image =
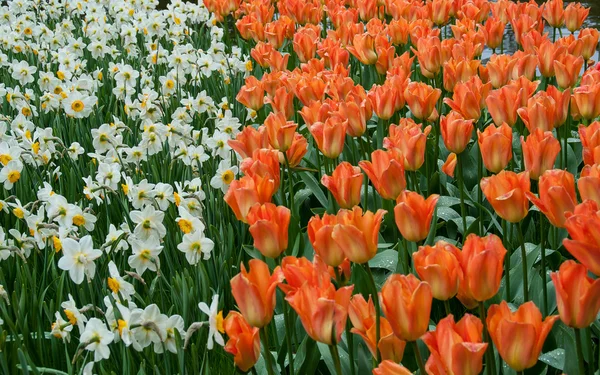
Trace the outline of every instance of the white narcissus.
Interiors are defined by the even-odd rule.
[[[62,270],[69,271],[69,275],[75,284],[82,284],[85,275],[90,279],[94,278],[96,267],[93,261],[102,255],[102,251],[93,248],[93,244],[91,236],[87,235],[78,242],[71,238],[67,238],[62,241],[62,249],[63,255],[57,264]]]

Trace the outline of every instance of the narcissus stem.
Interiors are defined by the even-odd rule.
[[[517,224],[518,228],[518,232],[521,249],[522,264],[523,278],[523,287],[524,303],[529,301],[528,291],[527,256],[524,242],[524,238],[522,230],[522,223],[520,222]]]
[[[365,263],[364,266],[370,278],[373,301],[375,306],[376,320],[376,351],[377,363],[381,363],[381,354],[378,346],[380,339],[380,316],[381,314],[380,309],[381,309],[378,296],[377,289],[373,275],[368,263]]]
[[[410,342],[413,346],[415,357],[417,361],[420,373],[421,374],[426,374],[425,367],[423,361],[417,341]]]
[[[263,356],[264,356],[268,374],[270,375],[274,375],[272,364],[272,359],[270,351],[270,347],[269,342],[268,333],[266,329],[267,326],[260,328],[260,335],[263,345]]]
[[[579,375],[585,375],[584,364],[583,350],[582,343],[581,334],[581,330],[577,328],[574,328],[575,338],[576,348],[578,363]]]

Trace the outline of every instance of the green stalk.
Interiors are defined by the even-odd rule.
[[[289,366],[289,374],[295,374],[294,367],[294,362],[293,347],[291,339],[291,333],[295,326],[290,322],[290,315],[289,317],[290,312],[286,302],[284,300],[283,307],[284,317],[284,321],[286,333],[285,335],[288,354]]]
[[[489,333],[487,329],[486,318],[486,312],[485,307],[483,302],[479,302],[479,312],[480,318],[483,324],[483,338],[484,342],[488,343],[488,347],[486,353],[487,361],[486,368],[486,373],[489,375],[496,374],[495,363],[493,348],[493,344],[490,338]]]
[[[415,357],[417,361],[420,373],[422,375],[426,374],[424,363],[418,345],[417,341],[412,341],[411,344],[413,346]]]
[[[540,235],[541,257],[542,278],[543,284],[542,282],[543,300],[543,315],[545,318],[548,314],[547,286],[546,277],[547,277],[546,270],[546,256],[545,245],[544,226],[544,222],[545,218],[542,212],[540,212]]]
[[[378,346],[380,339],[380,319],[381,311],[377,289],[372,272],[367,262],[364,266],[369,276],[371,284],[373,300],[375,306],[376,320],[376,351],[377,363],[381,363],[381,354]]]
[[[269,339],[268,336],[269,336],[265,325],[265,327],[260,328],[260,336],[262,340],[264,349],[264,353],[263,353],[265,360],[266,365],[268,374],[270,375],[274,375],[272,364],[272,359],[270,351]]]
[[[351,375],[353,375],[357,372],[355,371],[354,354],[353,335],[350,331],[350,323],[348,320],[345,329],[347,341],[349,358],[350,364],[350,371]]]
[[[521,249],[522,262],[523,278],[523,286],[524,302],[529,301],[528,288],[528,276],[526,252],[523,235],[522,228],[522,223],[520,222],[517,224],[518,228],[518,232]]]
[[[445,300],[443,301],[446,314],[447,315],[451,315],[451,310],[449,302],[449,300]]]
[[[329,346],[332,358],[333,359],[336,372],[337,375],[342,375],[341,363],[340,361],[338,349],[336,344],[329,345]]]
[[[505,281],[506,299],[508,303],[512,301],[511,297],[510,284],[510,263],[511,253],[510,246],[507,246],[507,228],[506,221],[502,220],[503,244],[507,250],[505,257]]]
[[[457,155],[458,178],[460,194],[460,204],[462,220],[463,230],[463,239],[465,239],[467,234],[467,230],[466,211],[464,200],[465,200],[464,187],[463,163],[463,158],[461,153]]]
[[[583,351],[581,335],[581,330],[578,328],[574,328],[576,347],[577,356],[579,373],[580,375],[584,375],[585,374],[584,363]]]

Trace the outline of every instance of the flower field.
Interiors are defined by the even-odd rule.
[[[586,21],[591,10],[578,3],[469,0],[205,0],[197,4],[174,0],[163,7],[155,0],[8,0],[0,12],[0,374],[376,374],[600,374],[600,67],[597,51],[600,33]]]

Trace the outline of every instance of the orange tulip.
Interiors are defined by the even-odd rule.
[[[404,162],[405,170],[412,171],[418,170],[424,164],[427,137],[431,130],[431,125],[422,130],[420,124],[416,124],[413,120],[404,118],[400,120],[400,125],[390,125],[389,130],[389,136],[384,139],[383,146],[388,149],[397,148],[404,157]]]
[[[581,141],[583,148],[583,160],[586,165],[592,165],[600,162],[600,122],[596,121],[587,127],[580,125],[579,129],[579,133]]]
[[[246,78],[245,85],[241,87],[235,99],[246,107],[256,111],[263,107],[264,103],[264,89],[261,82],[253,76],[248,76],[250,77]]]
[[[565,21],[563,4],[563,0],[548,0],[544,5],[542,13],[543,18],[547,21],[550,26],[556,28],[562,27]]]
[[[257,129],[251,126],[246,126],[241,132],[237,134],[236,138],[228,140],[228,145],[239,155],[241,159],[244,159],[252,156],[253,152],[258,149],[271,147],[269,145],[267,132],[265,127],[263,125]]]
[[[565,23],[566,28],[573,33],[581,28],[590,11],[590,8],[584,8],[580,3],[577,2],[573,3],[569,3],[565,9],[564,13]]]
[[[549,85],[546,90],[546,94],[553,99],[555,103],[554,112],[554,127],[556,128],[562,126],[566,122],[569,111],[569,106],[571,98],[571,93],[569,89],[562,91],[555,86]]]
[[[320,27],[311,25],[307,25],[299,28],[295,33],[293,39],[293,49],[301,63],[305,63],[314,57],[316,52],[317,45],[316,41],[318,41],[320,33]]]
[[[433,194],[426,199],[418,193],[405,190],[398,196],[394,210],[396,224],[402,235],[407,241],[417,242],[426,238],[430,230],[431,223],[439,195]]]
[[[465,58],[456,59],[452,58],[443,64],[443,79],[444,89],[449,92],[453,92],[457,84],[468,81],[472,77],[478,74],[478,71],[481,67],[479,60],[469,60]]]
[[[439,321],[435,331],[428,332],[423,336],[423,340],[427,346],[431,354],[426,364],[426,370],[428,374],[440,375],[446,374],[476,375],[482,372],[483,364],[483,357],[487,348],[488,344],[482,341],[483,324],[480,319],[470,314],[465,314],[459,322],[455,323],[453,315],[449,315]]]
[[[240,165],[240,170],[247,176],[254,180],[258,198],[261,203],[270,202],[273,195],[279,187],[280,179],[279,155],[278,151],[270,149],[259,149],[254,151],[252,157],[244,159]]]
[[[445,301],[453,297],[457,294],[459,287],[459,283],[463,276],[459,261],[460,257],[460,250],[454,246],[444,241],[438,241],[435,246],[421,246],[417,252],[412,254],[415,269],[420,278],[428,283],[431,287],[433,297],[439,300]]]
[[[530,192],[526,192],[528,199],[544,213],[552,225],[563,229],[566,220],[565,213],[574,211],[577,200],[575,189],[574,176],[565,170],[551,169],[544,172],[539,179],[539,198],[534,195]]]
[[[432,78],[438,74],[442,66],[441,45],[440,39],[436,36],[427,36],[419,39],[416,44],[417,49],[412,49],[418,60],[422,75],[428,78]]]
[[[596,164],[592,165],[585,165],[581,172],[580,177],[577,182],[578,188],[582,201],[589,200],[595,201],[596,203],[600,204],[600,164]]]
[[[505,123],[512,127],[516,124],[517,118],[517,111],[520,106],[520,94],[524,91],[512,85],[508,85],[496,90],[491,91],[486,100],[488,110],[497,127]]]
[[[454,177],[454,173],[457,163],[457,155],[454,153],[450,153],[447,158],[447,159],[443,165],[442,164],[441,171],[450,177]]]
[[[316,285],[306,282],[294,293],[286,296],[286,300],[299,316],[305,330],[310,337],[316,341],[330,345],[334,345],[341,340],[341,336],[344,331],[348,314],[348,307],[353,288],[353,285],[340,288],[336,290],[329,277],[320,285]]]
[[[353,101],[348,101],[340,103],[338,112],[340,117],[348,119],[347,134],[352,137],[359,137],[363,135],[367,127],[367,121],[372,117],[372,107],[370,99],[362,100],[361,104]]]
[[[396,110],[396,104],[397,96],[402,95],[393,85],[375,85],[368,91],[368,99],[370,102],[373,110],[378,117],[383,120],[388,120],[393,116]]]
[[[303,257],[299,258],[292,256],[288,256],[284,257],[281,263],[281,269],[284,275],[286,283],[282,283],[278,286],[288,297],[294,294],[306,283],[317,286],[327,284],[331,278],[328,272],[327,265],[322,261],[318,255],[315,255],[313,262]]]
[[[234,364],[243,372],[248,372],[256,363],[260,355],[260,344],[259,329],[249,325],[241,314],[235,311],[230,311],[223,322],[223,326],[229,339],[223,349],[234,356]]]
[[[256,203],[249,211],[247,215],[248,224],[250,225],[249,230],[254,240],[254,246],[266,257],[276,259],[288,246],[288,228],[291,214],[289,209],[284,206],[277,206],[271,203],[260,204]]]
[[[516,110],[529,131],[532,132],[536,127],[544,131],[550,131],[554,128],[555,122],[555,110],[556,104],[555,100],[544,91],[541,91],[528,100],[527,107]]]
[[[381,362],[377,368],[373,369],[373,375],[412,375],[412,372],[410,371],[402,365],[395,362],[391,360],[386,360]]]
[[[490,49],[495,49],[501,46],[503,39],[504,31],[506,23],[499,19],[495,17],[491,17],[486,20],[483,28],[486,35],[487,45]]]
[[[368,303],[361,294],[357,294],[352,297],[348,310],[348,314],[353,326],[351,332],[362,337],[373,357],[377,356],[376,344],[377,338],[376,331],[375,308],[370,295]],[[380,338],[377,344],[382,358],[382,360],[391,360],[395,362],[400,362],[403,356],[406,343],[394,335],[390,325],[386,318],[380,317]]]
[[[387,318],[395,335],[405,341],[417,341],[428,329],[429,319],[431,310],[432,298],[431,288],[427,282],[420,281],[412,274],[407,275],[391,274],[382,287],[380,297],[382,310]]]
[[[477,302],[483,302],[493,297],[498,292],[502,278],[504,258],[507,252],[501,240],[498,236],[491,234],[485,237],[480,237],[472,233],[468,235],[461,252],[460,262],[463,274],[463,280],[461,280],[458,293],[458,298],[466,307],[471,308],[477,306]]]
[[[575,56],[571,54],[564,54],[554,61],[554,68],[558,86],[563,89],[569,88],[575,86],[579,78],[579,74],[583,65],[584,61],[583,57],[579,56]]]
[[[517,223],[527,216],[529,206],[529,202],[525,194],[530,191],[530,181],[528,172],[523,172],[516,174],[515,172],[502,170],[499,174],[488,177],[482,179],[480,184],[483,192],[490,203],[498,215],[509,222]]]
[[[427,120],[431,118],[437,118],[437,112],[435,108],[437,102],[441,95],[441,89],[436,89],[422,82],[410,82],[407,86],[404,95],[406,101],[414,117],[421,120]]]
[[[352,45],[347,47],[348,51],[355,57],[364,65],[374,65],[377,61],[377,53],[375,49],[375,38],[367,32],[362,34],[356,34],[353,38]]]
[[[360,207],[356,206],[351,210],[347,210],[343,209],[338,212],[337,217],[338,223],[333,230],[332,234],[332,238],[343,251],[346,257],[353,263],[362,264],[367,262],[375,256],[377,252],[379,230],[386,211],[380,209],[375,213],[368,211],[363,212]]]
[[[583,58],[587,61],[593,57],[596,51],[600,35],[600,33],[597,29],[593,28],[588,28],[581,30],[577,38],[582,41],[582,49],[581,54]]]
[[[438,26],[443,26],[448,22],[453,4],[452,0],[434,0],[426,4],[430,7],[431,19],[434,24]]]
[[[554,137],[552,132],[548,131],[545,132],[538,128],[537,128],[524,140],[524,136],[521,136],[521,141],[525,170],[530,173],[530,179],[537,180],[545,171],[553,168],[555,160],[561,148],[558,140]]]
[[[520,77],[524,77],[531,81],[532,81],[536,73],[537,68],[538,64],[538,60],[535,53],[527,53],[523,51],[517,51],[513,54],[513,58],[516,62],[511,73],[510,78],[512,80],[518,79]]]
[[[340,117],[334,116],[329,118],[324,122],[317,122],[309,126],[309,130],[322,154],[331,159],[337,158],[343,150],[347,126],[348,126],[348,120],[342,120]]]
[[[346,208],[350,209],[360,203],[360,198],[362,183],[364,177],[359,167],[353,166],[347,162],[342,162],[336,167],[331,176],[327,175],[322,176],[321,182],[332,194],[341,208]]]
[[[568,260],[561,264],[558,272],[551,273],[551,277],[555,286],[557,305],[559,312],[560,319],[568,326],[581,329],[586,328],[592,324],[600,310],[600,279],[593,279],[587,275],[587,270],[585,266],[577,263],[572,260]]]
[[[232,278],[230,282],[233,296],[244,319],[253,327],[261,328],[267,325],[271,321],[276,303],[275,292],[278,284],[282,281],[284,277],[280,268],[276,267],[271,275],[268,266],[265,262],[258,259],[253,259],[248,262],[250,269],[248,272],[242,262],[240,273]]]
[[[270,113],[267,117],[264,122],[267,132],[270,146],[282,152],[288,151],[293,141],[298,125],[292,121],[286,121],[285,115],[281,113]]]
[[[395,20],[390,21],[387,27],[387,33],[391,40],[394,45],[398,45],[402,46],[408,43],[409,30],[409,26],[407,20],[403,18],[393,19]]]
[[[589,120],[594,119],[600,115],[600,83],[595,83],[593,84],[580,86],[574,89],[571,103],[573,116],[578,118],[580,117]]]
[[[518,60],[508,55],[495,55],[495,54],[490,57],[489,63],[486,66],[488,70],[489,74],[490,81],[493,87],[497,89],[507,84],[514,68],[518,61]]]
[[[359,165],[365,172],[383,199],[395,200],[398,196],[406,187],[406,183],[404,169],[404,158],[400,152],[396,149],[392,149],[387,151],[381,150],[375,150],[371,155],[372,161],[360,161]]]
[[[256,203],[260,201],[254,180],[248,176],[244,176],[239,180],[235,180],[231,182],[229,188],[225,194],[224,199],[230,207],[239,221],[247,222],[246,217],[251,207]]]
[[[512,129],[508,124],[504,123],[501,126],[497,127],[491,124],[482,132],[478,130],[478,142],[483,162],[486,168],[493,173],[497,173],[503,170],[508,164],[512,158]]]
[[[574,213],[568,216],[565,222],[565,226],[571,238],[563,240],[563,244],[568,251],[581,263],[597,276],[600,275],[600,214],[598,211],[598,206],[594,201],[588,200],[576,207]]]
[[[466,119],[478,120],[481,114],[481,110],[485,105],[485,100],[491,89],[491,83],[483,84],[481,80],[478,76],[474,76],[466,82],[457,85],[454,91],[452,99],[445,97],[444,102],[452,109],[458,112]]]
[[[451,111],[447,116],[442,116],[440,123],[440,127],[442,138],[447,149],[452,152],[458,154],[462,153],[468,145],[471,139],[474,128],[473,119],[467,120],[464,119],[461,114],[455,111]]]
[[[318,215],[312,217],[309,221],[307,231],[309,239],[315,251],[327,266],[337,267],[343,263],[346,257],[342,248],[337,244],[332,235],[335,227],[338,223],[336,215],[326,214],[325,213],[321,219]]]
[[[308,144],[306,139],[300,134],[296,133],[290,147],[286,152],[286,154],[290,167],[295,167],[299,165],[308,150]],[[284,162],[280,158],[280,162]]]
[[[280,86],[282,87],[277,88],[274,96],[268,95],[264,102],[269,103],[274,113],[283,115],[285,119],[289,119],[293,116],[294,112],[294,102],[293,104],[294,97],[293,93],[288,90],[285,86]]]
[[[542,322],[542,315],[533,302],[527,302],[520,306],[516,312],[511,311],[506,301],[502,301],[499,305],[493,305],[489,307],[486,323],[491,337],[502,359],[515,371],[522,371],[535,365],[541,352],[543,344],[558,316],[548,316]]]

